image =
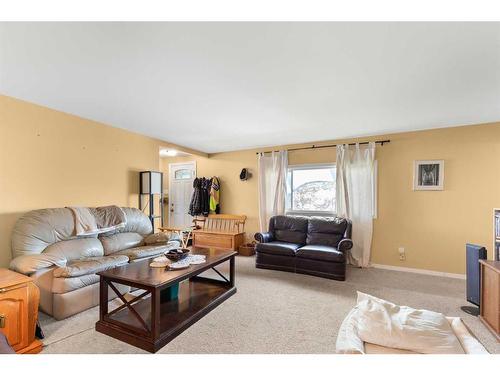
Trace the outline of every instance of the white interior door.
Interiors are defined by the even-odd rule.
[[[169,164],[169,226],[183,228],[191,225],[192,217],[188,214],[189,206],[193,190],[193,181],[196,176],[196,162],[179,163],[173,163]]]

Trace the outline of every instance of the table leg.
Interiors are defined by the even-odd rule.
[[[230,259],[230,286],[233,287],[234,287],[235,283],[235,258],[233,255]]]
[[[159,288],[156,288],[150,292],[152,297],[151,300],[151,335],[153,339],[157,339],[160,335],[160,326],[161,320],[160,313],[160,309],[161,301],[160,303],[161,294]]]
[[[100,277],[100,304],[99,302],[100,320],[104,320],[104,316],[108,314],[108,288],[107,284],[105,280],[101,275]]]

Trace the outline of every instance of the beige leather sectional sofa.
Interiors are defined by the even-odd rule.
[[[15,225],[12,236],[12,260],[10,266],[12,270],[31,276],[40,289],[40,310],[58,319],[62,319],[97,305],[99,300],[99,277],[97,272],[160,255],[168,249],[180,244],[179,238],[168,238],[162,233],[153,234],[153,228],[147,216],[137,208],[122,208],[126,217],[125,227],[104,234],[80,237],[75,236],[75,217],[69,208],[53,208],[30,211],[20,218]],[[117,296],[110,290],[109,295],[111,300]],[[128,291],[127,287],[119,289],[122,293]]]

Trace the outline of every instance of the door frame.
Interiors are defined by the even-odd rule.
[[[170,209],[171,205],[171,194],[172,188],[171,190],[172,182],[172,167],[183,165],[192,165],[194,170],[194,172],[193,181],[197,176],[197,164],[195,160],[191,161],[172,163],[168,163],[168,168],[169,172],[168,179],[168,202],[169,202],[167,207],[168,213],[168,226],[172,228],[171,211]]]

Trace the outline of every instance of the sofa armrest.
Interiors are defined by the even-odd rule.
[[[59,267],[63,267],[66,266],[67,260],[66,258],[52,254],[43,254],[22,255],[11,260],[9,268],[12,270],[23,274],[28,275],[37,271],[41,269],[48,268],[55,265]]]
[[[270,232],[258,232],[257,234],[256,232],[254,236],[255,240],[256,240],[261,243],[265,243],[270,242],[274,240],[274,237],[272,233]]]
[[[337,249],[340,251],[344,252],[351,249],[353,247],[353,243],[351,239],[345,238],[338,243]]]

